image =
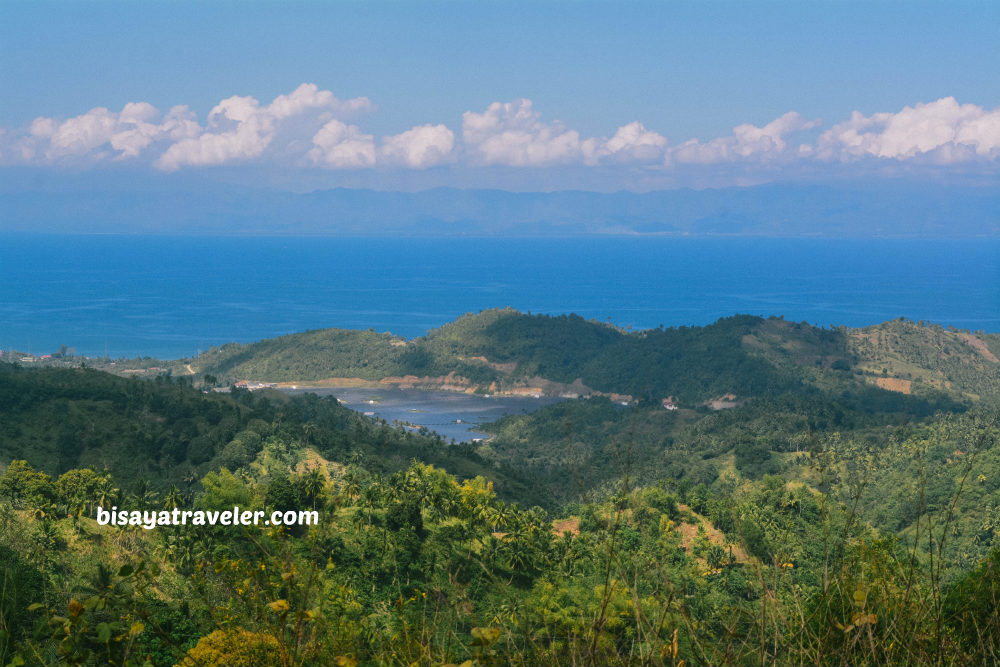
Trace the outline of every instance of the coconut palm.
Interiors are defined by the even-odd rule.
[[[317,425],[313,422],[308,422],[303,425],[304,445],[310,446],[315,444],[315,436],[318,429]]]
[[[509,507],[500,500],[495,504],[490,506],[486,506],[484,512],[484,517],[491,528],[495,530],[498,528],[506,528],[513,518],[513,513]]]
[[[357,469],[353,465],[348,467],[344,475],[342,483],[342,491],[352,503],[357,500],[361,493],[361,481]]]
[[[117,503],[120,493],[119,489],[114,486],[109,475],[105,475],[99,483],[97,487],[95,500],[98,506],[104,508],[108,508]]]
[[[326,480],[324,475],[318,468],[312,470],[305,475],[303,487],[307,497],[311,499],[313,509],[316,509],[317,500],[321,495],[325,487]]]
[[[184,506],[184,496],[176,486],[172,484],[167,493],[165,494],[162,505],[163,509],[169,511],[176,507]]]
[[[140,478],[135,485],[134,497],[137,504],[142,507],[148,507],[154,505],[158,495],[152,488],[148,480],[144,478]]]

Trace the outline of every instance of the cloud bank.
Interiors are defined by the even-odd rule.
[[[181,104],[163,112],[146,102],[129,102],[119,112],[100,107],[71,118],[38,117],[23,128],[0,128],[0,165],[63,166],[83,167],[117,163],[147,164],[163,172],[227,165],[261,164],[285,167],[339,170],[401,169],[416,170],[447,166],[472,169],[494,167],[537,169],[560,167],[636,169],[666,173],[688,167],[734,165],[755,168],[873,162],[878,164],[985,165],[992,170],[1000,159],[1000,109],[987,109],[949,97],[867,116],[856,110],[849,118],[828,125],[790,111],[764,125],[740,124],[727,136],[670,143],[668,137],[636,120],[622,125],[609,137],[586,137],[558,120],[546,120],[529,99],[492,103],[483,111],[464,111],[458,131],[443,123],[418,125],[397,134],[378,137],[363,130],[364,118],[377,110],[368,97],[341,99],[311,83],[305,83],[265,104],[250,96],[233,96],[219,101],[201,122],[190,108]]]
[[[897,113],[877,113],[867,117],[855,111],[849,120],[837,124],[820,136],[816,144],[819,157],[844,161],[867,156],[900,160],[920,157],[944,164],[967,161],[977,158],[996,159],[1000,153],[1000,108],[989,111],[972,104],[960,104],[951,96],[931,103],[908,106]]]

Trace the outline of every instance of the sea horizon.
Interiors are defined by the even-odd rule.
[[[0,234],[0,349],[46,355],[66,344],[85,356],[184,358],[226,342],[247,342],[319,328],[374,329],[413,339],[466,313],[508,306],[524,312],[555,315],[571,313],[632,329],[705,325],[734,314],[778,316],[819,326],[866,326],[902,317],[970,330],[1000,331],[1000,240],[808,239],[702,237],[450,238],[229,237],[6,234]]]

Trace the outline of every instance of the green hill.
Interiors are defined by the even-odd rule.
[[[381,334],[369,331],[326,329],[284,336],[244,345],[234,343],[211,349],[192,361],[198,371],[226,379],[251,379],[268,381],[317,380],[329,377],[353,377],[372,380],[400,373],[404,342],[387,333]]]
[[[922,392],[929,388],[947,391],[970,397],[996,399],[1000,394],[1000,333],[971,332],[899,319],[871,327],[849,331],[849,349],[858,361],[858,370],[869,376],[870,381],[879,382],[906,392]]]
[[[737,400],[775,395],[808,387],[841,391],[868,385],[902,393],[929,396],[940,392],[959,400],[1000,397],[1000,335],[970,333],[897,321],[863,329],[826,329],[779,319],[736,315],[704,327],[664,328],[632,332],[574,315],[553,316],[523,314],[510,308],[469,314],[411,341],[370,331],[318,330],[247,344],[229,344],[172,365],[174,374],[212,375],[226,383],[240,381],[319,383],[332,378],[395,382],[408,375],[430,387],[448,377],[449,385],[489,394],[537,387],[550,394],[620,394],[655,403],[671,395],[688,407],[729,394]]]

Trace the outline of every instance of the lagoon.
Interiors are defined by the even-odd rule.
[[[423,426],[449,440],[464,442],[487,439],[490,435],[474,430],[477,426],[494,421],[506,415],[527,413],[563,399],[548,397],[532,398],[528,397],[484,396],[443,391],[412,389],[351,387],[347,388],[304,388],[283,390],[289,394],[314,393],[321,396],[334,396],[348,407],[391,424],[395,421],[417,427]]]

